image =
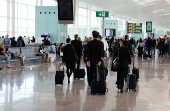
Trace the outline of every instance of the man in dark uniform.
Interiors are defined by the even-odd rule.
[[[97,78],[94,78],[94,73],[95,65],[97,64],[99,67],[101,64],[101,63],[103,55],[104,46],[102,42],[98,40],[97,39],[98,35],[99,37],[99,32],[95,31],[92,32],[93,36],[93,40],[87,44],[87,66],[90,67],[90,80],[91,82],[95,79]],[[91,85],[91,83],[88,84]]]
[[[81,68],[80,67],[80,62],[82,54],[82,45],[81,41],[78,40],[78,36],[76,33],[75,38],[76,39],[72,41],[71,44],[74,48],[76,55],[77,53],[78,58],[77,65],[77,69]]]

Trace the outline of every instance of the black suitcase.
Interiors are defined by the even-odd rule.
[[[132,74],[128,75],[130,74],[127,74],[127,91],[129,88],[129,92],[130,90],[134,91],[132,90],[136,91],[136,75]]]
[[[108,76],[107,61],[106,62],[106,66],[104,65],[104,61],[102,59],[101,63],[101,67],[100,70],[101,68],[100,72],[101,70],[105,72],[101,72],[104,73],[105,77],[106,80],[106,76]]]
[[[105,77],[105,70],[100,69],[100,73],[98,69],[98,68],[97,64],[95,68],[94,79],[91,85],[91,94],[105,94],[106,92]]]
[[[75,69],[74,75],[74,79],[79,78],[84,78],[85,76],[85,70],[83,69]]]
[[[133,60],[133,65],[132,74],[135,74],[136,76],[136,83],[138,81],[139,77],[139,69],[135,67],[134,66],[134,58]]]
[[[59,67],[59,71],[56,71],[55,80],[55,85],[58,84],[62,84],[63,86],[64,74],[64,66],[63,68],[63,72],[62,70],[61,72]],[[60,66],[61,68],[61,63]]]

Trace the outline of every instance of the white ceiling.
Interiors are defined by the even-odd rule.
[[[166,28],[170,28],[170,0],[78,0],[85,2],[89,4],[95,5],[102,8],[102,9],[113,12],[113,14],[119,14],[127,16],[138,19],[138,20],[145,21],[153,21],[153,27],[154,25],[155,24]]]

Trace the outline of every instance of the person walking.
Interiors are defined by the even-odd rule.
[[[155,51],[156,43],[156,39],[155,41],[154,37],[152,37],[152,41],[151,52],[151,57],[153,57],[154,56],[155,58]],[[153,55],[152,56],[152,54],[153,54]]]
[[[158,46],[157,46],[159,50],[160,54],[159,52],[159,58],[160,58],[162,54],[162,60],[163,58],[163,57],[165,49],[165,43],[163,39],[161,38],[159,42],[158,41]]]
[[[165,49],[165,54],[169,55],[169,41],[170,43],[169,38],[167,38],[165,42],[165,46],[166,44]]]
[[[70,78],[75,68],[75,59],[76,61],[75,56],[75,52],[73,46],[71,44],[71,39],[69,38],[66,39],[67,44],[63,49],[63,53],[62,64],[64,64],[65,62],[67,69],[68,83],[69,85],[70,83]]]
[[[120,63],[117,70],[117,83],[116,81],[118,89],[120,89],[120,92],[123,93],[124,81],[125,75],[127,75],[128,65],[131,64],[131,56],[129,52],[127,47],[125,46],[127,46],[127,42],[125,41],[121,41],[120,44],[120,48],[118,49],[113,57],[113,61],[119,54],[119,58],[120,62],[118,63]]]
[[[143,46],[144,46],[142,39],[140,38],[138,41],[138,46],[137,44],[138,52],[138,56],[141,57],[142,57]]]
[[[77,34],[73,37],[76,39],[72,41],[71,44],[74,48],[75,52],[76,53],[78,57],[77,64],[77,69],[81,68],[80,67],[81,56],[83,55],[82,52],[82,44],[80,40],[77,39],[79,39]]]
[[[84,62],[86,65],[87,75],[87,79],[89,87],[91,86],[90,77],[90,68],[91,67],[87,66],[87,43],[84,47]],[[89,37],[89,41],[87,42],[90,42],[94,39],[91,37]]]
[[[151,50],[152,41],[149,36],[148,39],[146,41],[146,50],[148,50],[148,56],[147,60],[150,60],[151,56],[150,54]]]
[[[99,32],[95,31],[92,32],[93,38],[93,40],[87,44],[87,66],[90,67],[90,81],[89,85],[91,86],[91,84],[94,79],[96,80],[94,77],[94,75],[95,71],[94,71],[96,64],[99,66],[101,65],[101,63],[103,56],[103,52],[104,48],[103,50],[104,46],[103,43],[101,41],[97,40],[98,35],[99,37]]]

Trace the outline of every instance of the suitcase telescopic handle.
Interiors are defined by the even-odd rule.
[[[134,67],[135,55],[133,58],[133,70],[134,68]]]
[[[98,65],[96,65],[97,75],[97,81],[99,81],[99,76]]]
[[[60,66],[61,68],[62,63],[60,63],[59,72],[60,70]],[[64,70],[64,65],[63,67],[63,72]]]

